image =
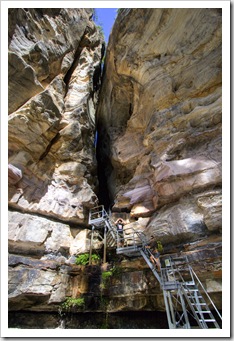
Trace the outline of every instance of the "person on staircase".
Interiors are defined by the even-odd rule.
[[[117,229],[118,237],[118,243],[117,247],[123,247],[124,245],[124,225],[126,224],[122,218],[118,218],[115,223]]]
[[[161,270],[161,266],[159,258],[160,254],[158,246],[158,242],[155,242],[154,237],[155,236],[151,236],[151,239],[148,245],[147,245],[144,247],[150,251],[149,254],[150,261],[156,266],[158,272],[162,271]],[[160,245],[162,245],[161,242]]]

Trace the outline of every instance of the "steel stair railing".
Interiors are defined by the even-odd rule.
[[[152,254],[147,244],[147,239],[143,232],[134,230],[134,228],[124,229],[125,235],[118,232],[114,222],[110,219],[103,206],[98,206],[90,211],[89,220],[89,224],[98,228],[104,227],[107,231],[106,238],[106,242],[109,247],[116,247],[116,254],[135,255],[141,255],[162,287],[169,328],[171,329],[178,328],[192,328],[190,320],[196,321],[198,327],[203,329],[212,328],[220,328],[218,323],[211,312],[198,287],[199,285],[206,295],[208,301],[212,305],[221,321],[221,316],[207,292],[192,268],[188,263],[187,257],[170,257],[164,261],[168,261],[168,265],[159,272],[156,269],[150,258]]]
[[[106,217],[105,219],[105,223],[108,230],[110,234],[115,241],[117,241],[118,237],[117,229],[116,228],[114,224],[109,218],[110,217]]]
[[[116,238],[113,238],[113,237],[110,231],[108,230],[106,238],[107,247],[110,248],[116,248]]]
[[[199,286],[200,286],[208,299],[210,303],[216,312],[221,321],[222,321],[222,317],[215,305],[208,293],[204,287],[196,274],[192,268],[191,269],[192,273],[195,278],[196,278],[198,285]]]
[[[209,307],[209,305],[213,307],[213,308],[216,312],[218,318],[219,318],[220,322],[222,321],[222,317],[216,307],[214,303],[206,290],[197,276],[193,269],[189,266],[192,277],[193,278],[195,278],[193,287],[191,288],[192,284],[187,284],[184,286],[185,294],[187,298],[191,303],[194,307],[196,309],[195,312],[199,318],[199,320],[204,326],[204,328],[210,328],[214,327],[218,329],[220,328],[220,327]],[[207,303],[205,300],[199,288],[200,286],[202,291],[206,296],[207,300]]]
[[[143,246],[140,250],[140,252],[142,256],[148,265],[151,270],[158,281],[160,285],[160,287],[162,283],[160,274],[157,271],[154,265],[150,260],[150,255],[152,255],[151,251],[147,249],[144,247]]]
[[[220,327],[199,290],[197,283],[201,286],[204,292],[207,296],[214,309],[216,310],[218,316],[222,319],[217,309],[197,276],[190,265],[188,263],[188,259],[184,257],[175,258],[169,257],[170,265],[166,269],[162,269],[162,286],[164,294],[164,299],[168,318],[169,328],[177,328],[183,320],[183,328],[192,328],[188,316],[189,316],[195,321],[199,328],[206,329],[211,328],[215,328],[219,329]],[[180,315],[180,319],[176,321],[176,309],[175,307],[178,302],[181,307],[182,311]],[[169,277],[170,277],[172,284],[170,287]],[[180,263],[176,265],[179,259]],[[176,281],[178,285],[174,285]]]
[[[182,281],[182,290],[185,297],[195,318],[199,325],[206,329],[214,327],[218,329],[220,328],[217,322],[202,295],[198,287],[201,286],[202,290],[206,295],[208,300],[215,310],[221,322],[222,318],[210,297],[202,284],[190,265],[188,265],[188,269],[191,277],[191,281],[185,281],[182,276],[180,272],[179,273]],[[194,276],[198,284],[195,283]]]

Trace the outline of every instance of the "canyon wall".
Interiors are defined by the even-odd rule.
[[[97,184],[96,176],[95,139],[95,109],[97,101],[97,92],[100,80],[100,66],[104,43],[101,35],[94,24],[90,19],[92,15],[92,10],[52,9],[37,9],[33,10],[21,9],[9,10],[9,147],[9,205],[22,211],[32,213],[38,213],[66,221],[77,223],[84,223],[86,219],[89,208],[97,204],[96,188]]]
[[[63,263],[74,255],[89,251],[90,243],[88,224],[88,213],[90,208],[98,204],[97,191],[98,182],[97,180],[95,148],[95,113],[100,85],[101,63],[105,48],[103,35],[92,20],[93,9],[46,9],[9,9],[9,84],[8,142],[9,156],[8,174],[9,178],[9,246],[10,258],[9,286],[10,294],[10,309],[45,309],[37,307],[44,304],[48,307],[49,303],[64,300],[68,276],[65,270],[59,270]],[[95,239],[94,247],[100,248],[102,244],[99,239]]]
[[[220,301],[221,279],[221,243],[222,219],[221,196],[222,100],[221,96],[222,66],[221,54],[222,14],[220,9],[120,9],[108,44],[103,82],[97,116],[100,139],[100,163],[108,165],[105,169],[106,184],[109,192],[109,199],[114,214],[127,218],[129,222],[128,227],[133,227],[162,242],[166,253],[180,253],[189,256],[190,261],[209,288],[210,292],[216,292],[215,298]],[[213,289],[208,286],[208,281],[213,281]]]
[[[59,311],[67,297],[85,298],[85,306],[72,308],[74,312],[95,311],[104,312],[165,310],[162,292],[151,271],[142,258],[128,258],[116,255],[115,250],[107,250],[107,265],[75,266],[75,256],[89,251],[90,245],[89,209],[99,204],[112,208],[112,218],[123,217],[128,223],[125,227],[132,227],[163,242],[165,254],[185,254],[217,306],[221,308],[222,253],[221,232],[221,117],[221,82],[222,78],[221,41],[222,13],[217,9],[120,9],[110,36],[105,62],[102,85],[100,77],[104,45],[103,36],[93,22],[91,9],[9,9],[9,18],[9,235],[9,310],[14,311]],[[94,247],[101,255],[103,244],[97,230],[94,236]],[[101,273],[105,270],[112,272],[109,280],[104,284]]]

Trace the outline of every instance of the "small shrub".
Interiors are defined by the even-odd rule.
[[[102,279],[102,283],[100,285],[100,289],[102,290],[106,288],[106,284],[108,283],[110,278],[113,274],[113,272],[111,271],[105,271],[103,272],[102,273],[101,277]]]
[[[104,282],[108,280],[113,274],[112,271],[105,271],[103,272],[102,273],[102,279]]]
[[[160,253],[162,253],[164,249],[162,244],[161,241],[157,241],[157,248]]]
[[[87,253],[83,254],[82,254],[76,257],[76,259],[75,264],[78,265],[88,265],[89,261],[89,254]],[[100,256],[96,254],[92,254],[91,259],[91,261],[98,261],[100,260]]]
[[[99,255],[97,254],[93,254],[91,257],[92,261],[99,261],[101,259]]]
[[[101,25],[97,25],[97,27],[103,39],[105,38],[104,31],[103,27]]]
[[[77,307],[84,307],[85,303],[85,302],[84,298],[75,298],[67,297],[65,302],[63,302],[61,306],[62,306],[62,309],[69,310],[70,308]]]
[[[87,265],[89,262],[89,254],[87,253],[83,254],[82,254],[76,257],[76,259],[75,264],[78,265]]]

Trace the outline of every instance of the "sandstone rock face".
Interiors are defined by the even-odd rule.
[[[90,231],[87,227],[87,215],[90,207],[95,206],[98,202],[96,193],[97,181],[95,148],[94,143],[95,129],[95,114],[100,84],[101,59],[104,52],[104,38],[92,20],[93,9],[46,9],[9,9],[9,114],[8,118],[9,158],[8,174],[9,178],[9,238],[10,266],[9,285],[11,310],[29,309],[42,310],[50,310],[50,304],[64,301],[69,280],[68,270],[71,263],[75,263],[75,255],[88,252],[90,247]],[[101,248],[102,244],[98,234],[94,239],[94,249]]]
[[[221,227],[222,217],[221,176],[221,13],[216,9],[120,9],[111,34],[106,57],[102,87],[100,92],[100,74],[103,52],[103,39],[92,20],[92,9],[9,9],[9,168],[9,309],[13,311],[25,310],[59,312],[67,297],[86,299],[83,308],[72,307],[72,311],[103,312],[165,310],[162,292],[154,276],[142,258],[127,259],[115,254],[115,250],[107,250],[107,265],[76,266],[75,255],[89,252],[91,232],[87,225],[88,210],[98,204],[98,186],[97,173],[103,177],[99,181],[99,199],[103,195],[107,205],[113,205],[112,218],[123,217],[127,222],[125,234],[134,229],[163,242],[165,256],[178,254],[187,256],[192,266],[217,306],[221,309],[222,252]],[[93,248],[100,252],[103,243],[100,231],[95,231]],[[102,271],[114,270],[107,283],[102,283]],[[95,139],[96,128],[98,132],[97,146]]]
[[[9,259],[9,264],[10,268],[9,273],[9,310],[17,310],[28,309],[37,311],[39,306],[41,311],[44,305],[45,310],[55,310],[48,305],[51,303],[59,303],[65,299],[66,288],[68,284],[69,276],[66,270],[60,269],[56,261],[42,261],[19,256],[11,255]]]
[[[109,296],[108,311],[112,312],[119,311],[136,311],[140,310],[144,311],[151,310],[165,311],[165,308],[162,291],[154,276],[145,263],[143,259],[135,260],[122,261],[121,266],[121,272],[117,276],[113,276],[109,285],[108,292]],[[190,264],[198,275],[215,304],[219,307],[221,307],[222,298],[218,293],[222,292],[222,282],[220,277],[221,265],[220,261],[221,253],[222,252],[220,238],[206,238],[203,244],[195,243],[192,245],[187,245],[187,249],[180,253],[182,255],[188,257]],[[161,260],[163,264],[163,258],[169,255],[164,255]],[[209,248],[207,251],[207,243],[209,243]],[[200,264],[201,260],[205,263]]]
[[[143,232],[149,237],[153,235],[156,239],[161,241],[169,253],[178,247],[177,251],[181,251],[186,244],[205,240],[209,249],[212,238],[221,233],[221,161],[221,125],[222,111],[221,88],[221,12],[217,9],[121,9],[114,25],[107,50],[105,72],[98,110],[98,122],[100,138],[100,162],[107,165],[106,172],[106,184],[109,188],[113,211],[128,214],[130,225]],[[206,262],[207,253],[203,252],[201,260],[208,266],[206,270],[197,267],[198,273],[208,272],[202,279],[208,278],[209,267]],[[219,266],[215,271],[214,277],[221,281],[221,274]],[[221,254],[218,258],[213,260],[221,265]],[[147,219],[146,224],[142,224],[140,219]],[[217,293],[221,290],[217,284]]]
[[[95,127],[95,109],[97,101],[97,92],[99,84],[101,58],[103,53],[103,38],[91,19],[92,9],[10,9],[9,14],[9,154],[10,173],[9,204],[13,207],[17,207],[26,212],[34,212],[56,217],[62,220],[82,223],[86,222],[87,212],[89,208],[97,204],[97,197],[94,191],[97,185],[96,172],[96,163],[94,143]]]
[[[190,230],[199,221],[204,230],[218,230],[222,227],[218,218],[220,213],[221,177],[221,13],[216,9],[122,9],[114,25],[107,51],[105,74],[98,111],[99,124],[103,139],[102,150],[109,158],[111,166],[108,174],[114,209],[130,211],[130,217],[153,217],[146,228],[152,228],[152,222],[158,222],[162,213],[167,209],[166,219],[171,216],[176,229],[177,222],[173,217],[173,211],[181,205],[178,224],[187,224]],[[216,214],[205,218],[208,213],[207,206],[212,207]],[[188,213],[190,220],[181,217],[186,215],[186,205],[190,206]]]
[[[19,212],[9,211],[9,226],[8,230],[9,252],[18,253],[22,253],[26,255],[42,256],[47,255],[47,257],[57,259],[61,253],[62,254],[67,257],[65,260],[69,257],[83,253],[89,252],[90,246],[90,235],[91,233],[89,229],[79,228],[72,229],[69,225],[34,215],[28,214],[23,214]],[[102,243],[99,238],[99,234],[97,230],[94,238],[93,249],[99,249],[102,247]]]

